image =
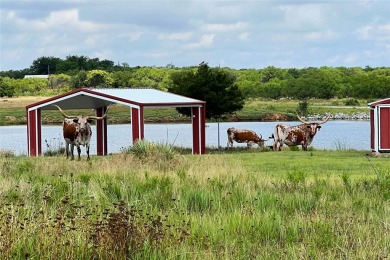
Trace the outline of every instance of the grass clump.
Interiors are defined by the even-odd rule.
[[[174,158],[175,154],[175,150],[172,146],[168,144],[158,143],[153,143],[146,140],[137,140],[131,147],[127,148],[123,148],[122,151],[124,153],[128,153],[133,155],[140,159],[151,158],[159,159],[161,160],[168,161]]]

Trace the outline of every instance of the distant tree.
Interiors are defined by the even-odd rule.
[[[59,58],[52,57],[47,57],[43,56],[33,61],[32,66],[31,64],[30,69],[32,74],[41,75],[54,74],[56,73],[57,65],[61,63],[63,61]]]
[[[8,77],[0,77],[0,97],[13,97],[14,95],[14,88],[12,86],[11,79]]]
[[[52,75],[50,76],[48,84],[49,88],[54,89],[58,89],[62,88],[63,89],[69,89],[72,85],[72,77],[68,75],[64,74],[55,74],[57,75]]]
[[[101,70],[92,70],[87,73],[86,85],[89,87],[97,88],[100,87],[111,87],[112,83],[113,85],[113,80],[110,76],[108,72]]]
[[[266,83],[270,81],[275,78],[282,79],[283,75],[283,71],[280,69],[273,66],[269,66],[260,71],[261,75],[261,81],[262,83]]]
[[[307,100],[303,100],[299,102],[297,106],[296,111],[298,114],[302,116],[306,116],[308,113],[308,111],[309,105]]]
[[[76,74],[78,75],[73,76],[71,82],[72,80],[72,87],[76,89],[78,88],[87,87],[87,72],[83,70],[80,71]]]
[[[232,113],[243,108],[244,102],[244,97],[241,90],[237,87],[235,75],[219,68],[211,68],[205,63],[201,63],[196,70],[188,69],[178,72],[176,72],[171,75],[172,85],[167,88],[170,92],[200,100],[206,101],[206,118],[220,118],[222,115]],[[187,108],[178,108],[177,110],[181,113],[190,116],[192,112]]]
[[[25,75],[28,75],[33,74],[29,68],[25,68],[27,69],[17,70],[1,71],[0,73],[0,77],[8,77],[14,79],[20,79],[24,78]]]

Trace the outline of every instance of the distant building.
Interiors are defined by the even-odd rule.
[[[49,75],[25,75],[24,78],[40,78],[49,79]]]

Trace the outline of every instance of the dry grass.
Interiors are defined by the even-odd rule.
[[[20,96],[22,97],[0,98],[0,109],[3,108],[19,108],[24,107],[33,103],[41,101],[46,99],[49,97],[33,96]]]

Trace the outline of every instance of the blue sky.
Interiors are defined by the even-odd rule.
[[[91,58],[108,59],[120,64],[125,63],[131,66],[165,66],[171,63],[177,67],[194,66],[205,60],[211,67],[252,68],[260,69],[269,66],[284,68],[296,68],[330,66],[361,67],[369,66],[373,67],[390,66],[390,0],[373,1],[365,0],[281,1],[235,0],[231,1],[213,0],[145,0],[141,1],[125,0],[40,0],[0,0],[0,24],[1,28],[0,43],[0,70],[16,70],[29,67],[35,59],[44,56],[52,56],[64,59],[69,55],[83,55]]]

